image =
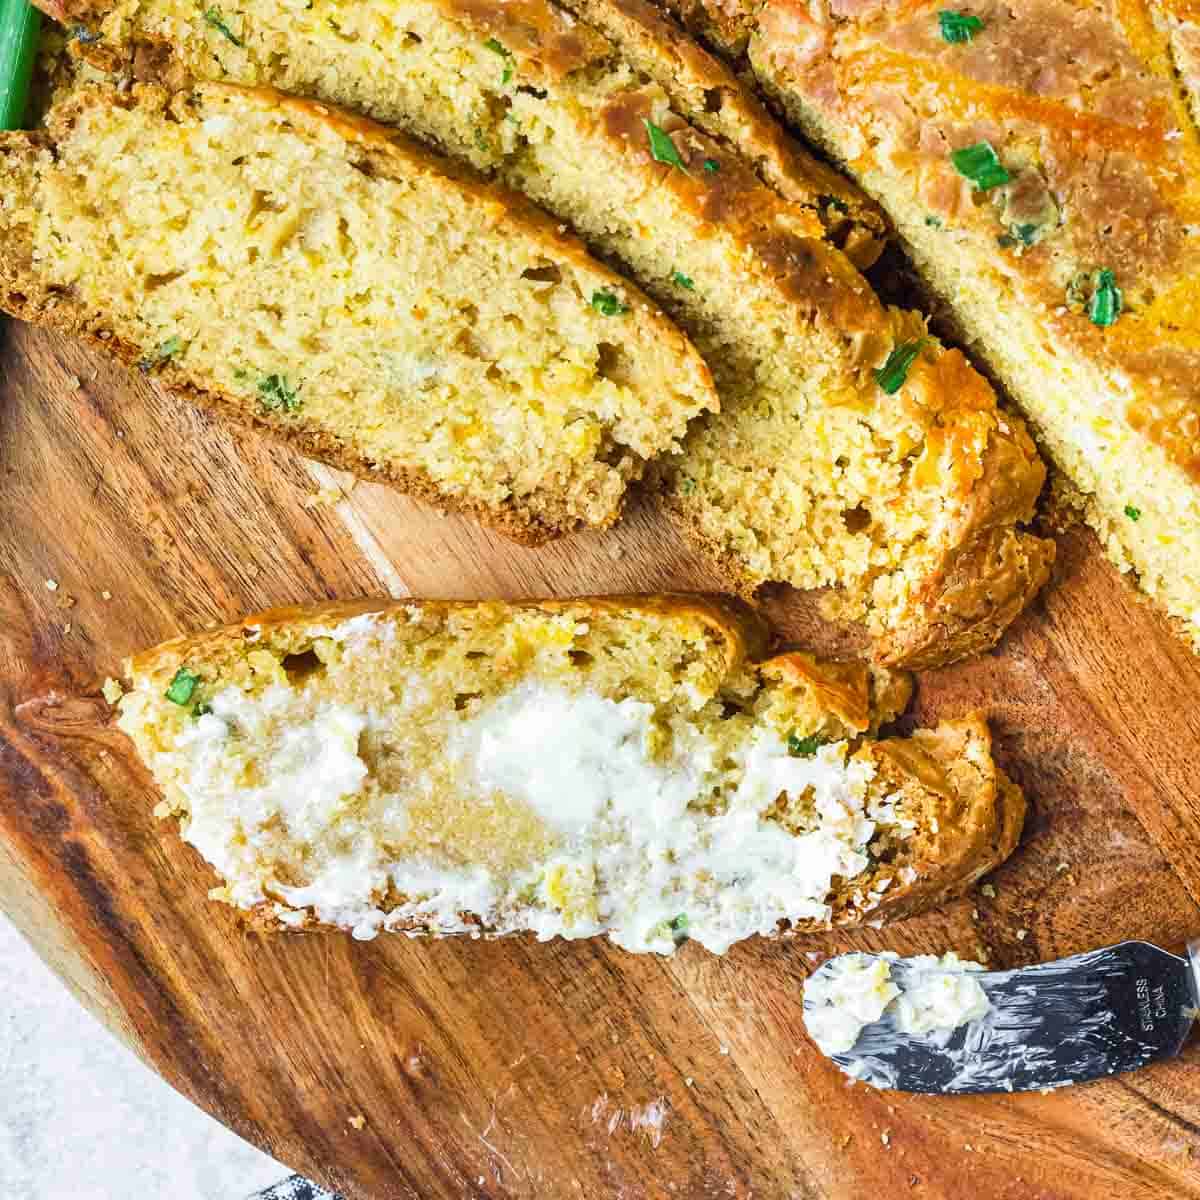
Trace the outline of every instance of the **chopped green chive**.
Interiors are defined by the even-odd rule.
[[[980,189],[986,191],[1010,182],[1011,176],[1001,163],[994,149],[988,141],[982,141],[972,146],[952,152],[951,161],[956,170]]]
[[[288,382],[285,375],[272,374],[262,378],[258,385],[258,396],[263,407],[268,410],[281,410],[285,412],[294,412],[302,406],[296,391]]]
[[[1140,509],[1132,505],[1126,505],[1124,510],[1125,515],[1131,520],[1135,522],[1139,520],[1142,514]]]
[[[940,10],[938,16],[941,34],[944,40],[949,43],[969,43],[985,24],[979,17],[952,10]]]
[[[702,164],[703,170],[708,173],[717,173],[720,169],[720,165],[718,161],[712,158],[705,158]]]
[[[1088,315],[1093,324],[1102,327],[1110,326],[1116,321],[1122,310],[1123,304],[1123,296],[1121,291],[1116,285],[1114,273],[1108,269],[1102,269],[1098,273],[1092,295],[1088,307]]]
[[[192,715],[195,719],[213,712],[212,707],[209,703],[201,701],[192,707]]]
[[[592,308],[603,315],[608,317],[623,315],[629,311],[628,306],[621,302],[610,290],[598,290],[593,292],[590,302]]]
[[[28,113],[30,85],[40,32],[40,13],[25,0],[0,0],[0,130],[15,130],[23,127]]]
[[[473,131],[474,141],[477,148],[483,153],[488,153],[490,149],[490,144],[487,137],[479,126],[474,126]]]
[[[504,59],[501,80],[501,85],[507,85],[513,77],[515,70],[513,57],[510,51],[496,38],[492,37],[487,39],[483,44],[485,48],[499,55]]]
[[[688,940],[689,934],[689,919],[686,913],[681,913],[669,922],[669,927],[672,932],[674,941],[678,945]]]
[[[144,356],[137,364],[139,370],[145,374],[179,354],[183,347],[181,339],[177,336],[173,336],[160,344],[152,353]]]
[[[676,284],[688,290],[694,290],[694,282],[692,278],[683,273],[678,270],[674,270],[672,276],[672,281]]]
[[[687,174],[687,169],[670,135],[660,127],[644,117],[643,122],[648,134],[651,153],[654,160],[677,168]],[[707,160],[704,168],[707,169]]]
[[[201,677],[185,666],[180,666],[171,681],[165,693],[166,699],[178,705],[186,705],[191,699]]]
[[[1010,248],[1018,246],[1029,247],[1035,244],[1040,225],[1029,223],[1031,224],[1017,224],[1010,227],[1010,232],[999,236],[996,241],[1001,248]]]
[[[818,735],[799,737],[794,733],[788,736],[787,743],[789,753],[794,756],[805,757],[811,757],[815,755],[820,746],[824,744],[827,740]]]
[[[874,377],[879,387],[887,394],[894,394],[902,387],[906,380],[911,367],[926,343],[926,339],[920,338],[902,343],[893,348],[884,364],[874,371]]]
[[[924,220],[925,225],[928,227],[938,229],[942,228],[943,224],[942,220],[938,217],[934,215],[927,215]]]
[[[695,491],[696,485],[695,480],[689,477],[685,477],[680,481],[679,488],[680,493],[684,495],[690,495]]]
[[[223,18],[219,9],[214,6],[207,9],[203,12],[203,17],[206,23],[221,34],[234,45],[240,48],[244,48],[244,42],[236,35],[232,31]]]

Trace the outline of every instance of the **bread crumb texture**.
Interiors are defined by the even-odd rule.
[[[750,616],[711,601],[673,596],[518,604],[413,602],[275,611],[226,629],[166,644],[133,660],[118,720],[148,763],[182,832],[223,878],[214,895],[276,930],[332,925],[369,939],[381,931],[580,937],[606,933],[629,950],[669,953],[690,937],[716,953],[752,934],[821,929],[904,913],[964,888],[1012,851],[1024,812],[1020,793],[994,765],[984,721],[972,716],[900,740],[873,736],[909,699],[908,677],[860,664],[828,664],[797,651],[760,661],[763,633]]]
[[[1016,529],[1030,516],[1045,473],[1022,423],[999,412],[992,389],[957,352],[942,349],[917,314],[883,306],[854,264],[872,259],[882,226],[872,205],[791,143],[733,75],[644,3],[572,0],[573,12],[544,0],[481,5],[470,0],[367,0],[351,6],[320,0],[303,9],[279,0],[244,0],[220,11],[232,38],[186,0],[126,0],[83,11],[105,39],[80,51],[138,75],[212,77],[273,86],[351,107],[396,125],[535,199],[621,266],[680,323],[711,366],[721,401],[721,414],[694,421],[681,450],[658,471],[673,514],[706,549],[730,586],[748,594],[766,581],[845,589],[844,611],[870,623],[880,660],[916,667],[947,661],[992,645],[1047,577],[1053,547]],[[896,355],[911,362],[883,388],[876,374]]]
[[[1118,567],[1136,571],[1145,590],[1160,601],[1200,646],[1200,161],[1200,25],[1191,0],[1137,0],[1117,5],[1080,0],[986,0],[969,8],[981,25],[969,36],[950,41],[941,31],[938,5],[784,0],[766,6],[713,0],[687,8],[687,16],[709,39],[748,59],[759,79],[803,129],[838,158],[888,211],[921,272],[948,301],[962,330],[1029,416],[1044,446],[1087,497],[1086,514]],[[997,163],[987,180],[956,167],[954,154],[983,146]]]
[[[143,371],[214,397],[323,457],[349,462],[511,525],[530,538],[615,520],[626,485],[651,458],[677,445],[691,416],[716,402],[706,366],[675,327],[635,289],[603,267],[518,198],[443,168],[430,154],[368,125],[269,92],[208,85],[180,94],[140,85],[129,98],[107,89],[84,90],[53,111],[48,139],[12,134],[0,148],[5,177],[1,219],[17,245],[7,252],[11,307],[59,316],[126,347]]]

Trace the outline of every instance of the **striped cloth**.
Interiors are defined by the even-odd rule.
[[[343,1200],[340,1196],[326,1191],[298,1175],[294,1175],[250,1197],[247,1200]]]

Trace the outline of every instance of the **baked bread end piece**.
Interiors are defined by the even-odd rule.
[[[701,421],[690,431],[685,454],[654,468],[668,474],[667,509],[704,550],[726,586],[749,599],[768,581],[779,580],[800,588],[839,586],[829,602],[830,615],[865,622],[872,637],[872,656],[880,663],[913,670],[939,666],[990,649],[1048,579],[1055,555],[1055,544],[1021,527],[1033,517],[1046,472],[1023,420],[997,407],[994,391],[959,350],[940,346],[915,314],[891,310],[895,346],[916,348],[902,387],[869,410],[848,403],[823,417],[816,436],[799,446],[789,445],[790,428],[773,410],[725,412],[720,421]],[[890,474],[900,469],[908,475],[904,489],[896,489]],[[845,454],[842,446],[854,439],[859,453]]]

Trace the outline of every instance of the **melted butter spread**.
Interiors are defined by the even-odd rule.
[[[895,798],[870,787],[876,768],[839,741],[805,757],[790,754],[783,734],[760,719],[703,724],[686,706],[668,707],[530,676],[478,705],[431,705],[427,682],[414,671],[380,703],[322,699],[279,681],[254,694],[231,684],[213,693],[207,713],[184,721],[159,757],[172,779],[184,837],[225,877],[225,898],[244,908],[267,904],[283,923],[301,925],[311,917],[369,939],[381,931],[534,933],[541,939],[607,934],[627,950],[670,953],[689,936],[717,954],[750,934],[772,934],[785,919],[828,920],[833,891],[869,868],[868,845],[880,827],[902,825]],[[356,618],[327,633],[348,654],[387,635],[367,618]]]
[[[991,1004],[974,974],[983,970],[982,964],[961,960],[953,951],[942,956],[920,955],[903,960],[907,967],[902,988],[892,977],[892,965],[898,961],[896,953],[886,952],[879,955],[845,954],[832,959],[810,978],[804,990],[806,1028],[818,1048],[828,1056],[852,1051],[864,1029],[890,1015],[898,1032],[907,1036],[933,1034],[936,1042],[944,1042],[955,1028],[986,1016]]]

